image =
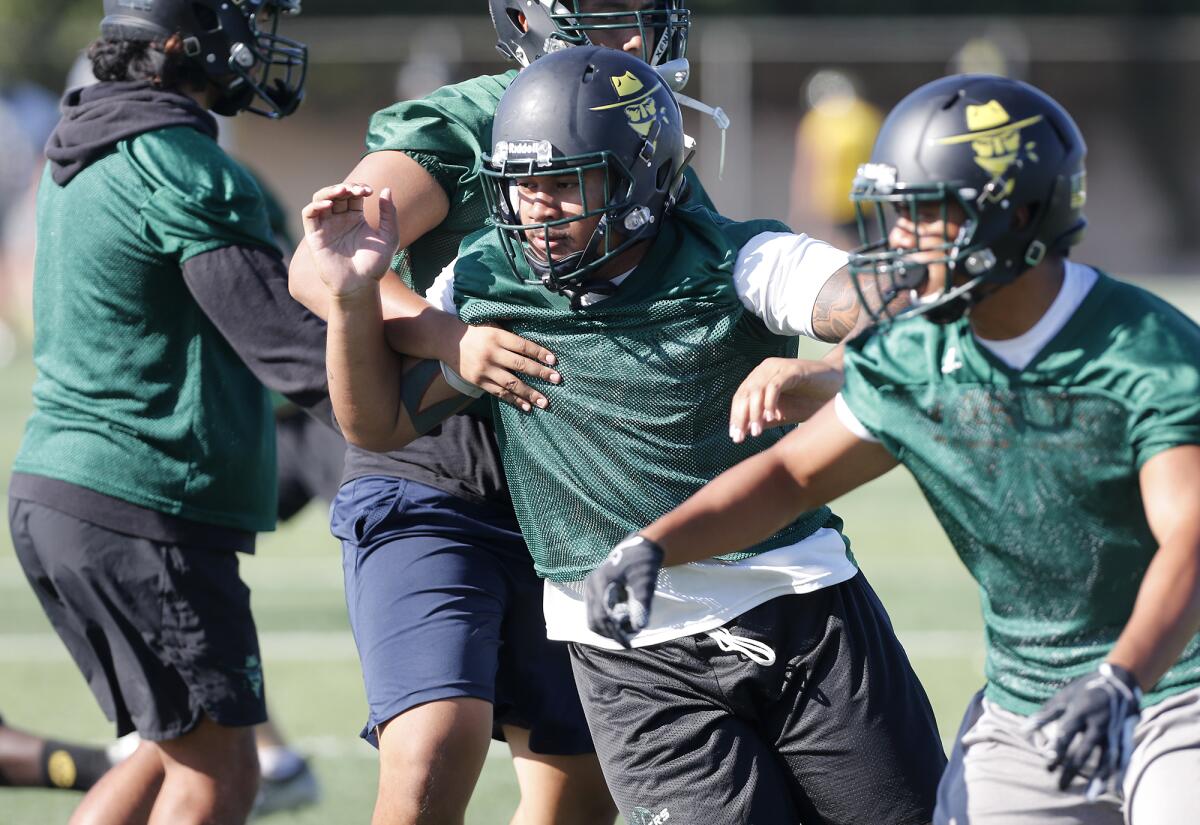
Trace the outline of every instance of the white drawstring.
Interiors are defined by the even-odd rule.
[[[725,628],[721,627],[707,632],[708,636],[714,640],[722,651],[729,652],[735,652],[744,656],[762,666],[772,666],[776,660],[776,654],[770,646],[760,641],[743,637],[736,636]]]

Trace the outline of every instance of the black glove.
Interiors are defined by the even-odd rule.
[[[1132,749],[1133,730],[1139,717],[1139,704],[1142,693],[1133,675],[1123,667],[1105,662],[1095,671],[1070,683],[1047,701],[1029,721],[1028,731],[1038,730],[1052,722],[1058,722],[1048,757],[1048,771],[1060,770],[1058,786],[1064,790],[1083,768],[1096,765],[1085,794],[1090,802],[1106,789],[1116,789],[1127,766]]]
[[[588,625],[592,631],[615,640],[627,648],[633,647],[629,638],[647,626],[658,573],[661,568],[664,552],[656,543],[638,534],[631,534],[616,545],[604,562],[589,575],[585,583],[585,597]]]

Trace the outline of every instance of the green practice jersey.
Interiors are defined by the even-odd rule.
[[[493,229],[485,230],[465,243],[454,271],[454,296],[461,318],[471,324],[494,322],[557,353],[564,374],[562,385],[541,387],[553,401],[548,409],[526,414],[500,403],[494,410],[504,466],[516,513],[539,574],[554,581],[575,581],[587,575],[625,535],[668,512],[717,475],[784,436],[778,428],[741,445],[732,443],[727,433],[731,399],[743,379],[766,357],[795,357],[796,339],[772,333],[740,303],[732,275],[740,248],[757,233],[788,230],[771,220],[735,224],[698,205],[673,212],[644,258],[611,297],[577,310],[570,309],[570,299],[542,288],[521,258],[515,275]],[[807,513],[761,545],[720,557],[732,561],[800,541],[825,525],[840,529],[841,523],[826,507]]]
[[[405,152],[430,173],[446,192],[450,203],[449,213],[441,224],[398,253],[392,267],[419,293],[424,294],[437,276],[454,258],[464,237],[488,224],[489,216],[478,177],[482,155],[489,152],[493,118],[499,100],[518,73],[513,70],[499,75],[478,77],[442,88],[418,100],[401,102],[377,112],[371,120],[366,140],[368,152],[389,150]],[[688,168],[689,190],[694,201],[712,208],[711,203],[692,170]]]
[[[847,348],[843,397],[850,410],[915,477],[962,560],[980,585],[986,630],[988,697],[1011,712],[1030,714],[1067,682],[1095,668],[1111,649],[1130,616],[1139,586],[1157,547],[1145,518],[1137,474],[1144,463],[1163,449],[1200,442],[1200,327],[1150,293],[1102,275],[1066,324],[1024,370],[1012,369],[977,343],[966,320],[943,327],[918,318],[897,323],[884,332],[860,336]],[[1200,684],[1200,636],[1146,697],[1146,705]]]
[[[273,240],[261,194],[253,179],[207,136],[191,128],[173,126],[124,140],[61,187],[46,172],[38,192],[36,270],[34,296],[36,380],[33,391],[35,405],[14,467],[15,471],[64,480],[146,508],[200,522],[253,531],[272,530],[276,505],[273,425],[269,396],[193,300],[182,278],[181,265],[195,255],[232,245],[271,247]]]

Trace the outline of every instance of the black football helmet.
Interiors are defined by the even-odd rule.
[[[602,265],[634,244],[656,235],[668,210],[677,200],[685,183],[682,173],[689,158],[680,111],[672,93],[654,68],[630,54],[599,47],[578,47],[545,56],[520,72],[499,102],[493,124],[491,153],[484,156],[481,172],[484,193],[504,249],[516,273],[517,255],[521,253],[543,286],[576,299],[597,284],[587,280]],[[576,174],[583,197],[582,214],[543,223],[521,224],[516,182],[532,177],[555,177]],[[527,236],[541,232],[548,248],[553,228],[600,215],[600,220],[584,250],[557,259],[548,251],[544,258],[530,249]],[[604,171],[604,189],[599,197],[584,188],[584,173],[596,169]]]
[[[300,13],[300,0],[103,0],[105,16],[100,23],[101,36],[109,39],[161,42],[178,33],[182,37],[186,58],[203,69],[209,79],[222,93],[212,111],[228,117],[244,110],[276,119],[294,112],[303,98],[307,64],[307,46],[276,34],[280,16]]]
[[[640,10],[592,12],[581,11],[581,0],[489,0],[489,8],[498,38],[497,48],[501,53],[525,66],[545,55],[571,46],[590,45],[589,31],[624,29],[639,29],[642,41],[643,60],[654,65],[685,57],[691,14],[681,0],[656,0],[652,8]]]
[[[863,304],[877,321],[920,314],[939,324],[958,319],[973,305],[1052,254],[1063,254],[1081,240],[1087,223],[1082,211],[1086,200],[1085,142],[1071,116],[1049,96],[1024,82],[988,75],[956,75],[925,84],[898,103],[884,121],[869,162],[860,168],[852,192],[862,245],[851,253],[850,267]],[[926,279],[929,262],[913,261],[914,250],[891,247],[888,236],[896,216],[904,213],[915,225],[918,213],[936,204],[944,221],[951,203],[959,206],[966,215],[957,237],[945,237],[935,252],[948,269],[947,285],[938,295],[918,300],[902,311],[892,312],[888,306],[904,292],[918,288]],[[1019,207],[1027,207],[1030,219],[1019,228],[1014,220]]]

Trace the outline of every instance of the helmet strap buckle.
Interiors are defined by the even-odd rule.
[[[969,275],[974,276],[978,276],[992,269],[996,264],[996,257],[992,250],[985,248],[969,254],[966,258],[963,264],[964,268]]]
[[[1044,259],[1047,249],[1045,244],[1040,240],[1034,240],[1029,246],[1026,251],[1024,259],[1025,264],[1030,267],[1036,266]]]
[[[202,47],[198,38],[194,36],[190,36],[183,39],[182,43],[185,55],[189,57],[196,57],[200,55],[202,51]]]

